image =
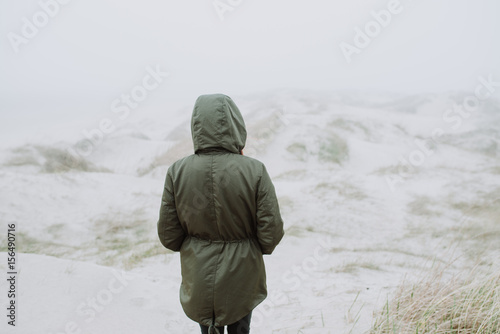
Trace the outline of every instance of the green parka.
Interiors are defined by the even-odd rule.
[[[240,111],[231,99],[224,95],[201,95],[197,100],[192,115],[191,127],[195,153],[172,164],[167,172],[157,228],[160,240],[165,247],[174,251],[180,251],[182,280],[180,291],[180,300],[187,317],[206,326],[223,326],[234,323],[245,316],[267,297],[265,268],[262,254],[271,254],[284,235],[284,231],[274,187],[263,163],[241,154],[246,142],[246,128]]]

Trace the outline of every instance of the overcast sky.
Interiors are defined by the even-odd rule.
[[[3,114],[14,110],[55,108],[66,103],[97,109],[107,109],[113,100],[142,82],[147,73],[147,66],[171,73],[158,87],[148,93],[147,103],[161,107],[176,99],[190,105],[199,94],[218,92],[230,95],[251,93],[280,88],[296,88],[334,90],[356,89],[406,92],[410,93],[474,89],[479,75],[491,74],[500,79],[500,0],[393,0],[389,1],[367,0],[273,0],[181,0],[74,0],[54,6],[54,0],[34,0],[12,1],[1,0],[0,11],[2,56],[0,90]],[[351,54],[349,63],[341,49],[341,43],[355,47],[356,27],[365,32],[367,25],[372,29],[370,43]],[[385,22],[378,31],[372,11],[379,13]],[[52,17],[43,13],[41,3],[52,4],[45,7]],[[26,27],[35,23],[39,25],[37,33]],[[390,18],[381,14],[393,8]],[[222,12],[218,13],[213,3],[218,3]]]

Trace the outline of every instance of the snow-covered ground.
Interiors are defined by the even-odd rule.
[[[461,107],[467,93],[429,94],[411,96],[282,91],[235,98],[245,118],[249,135],[245,154],[265,162],[275,184],[285,225],[285,237],[272,256],[266,256],[269,297],[253,312],[252,333],[362,333],[370,328],[373,316],[403,279],[420,274],[436,262],[445,263],[457,258],[450,269],[476,264],[499,267],[500,248],[500,103],[494,99],[485,100],[478,108],[466,113]],[[179,333],[197,333],[199,327],[183,314],[178,298],[180,279],[179,255],[163,249],[156,237],[156,224],[165,173],[172,162],[192,152],[189,122],[191,109],[185,108],[166,116],[165,110],[151,110],[114,124],[114,129],[85,141],[81,131],[96,127],[100,120],[87,124],[51,124],[51,132],[3,147],[0,153],[1,220],[5,223],[0,239],[5,246],[7,223],[15,223],[18,249],[17,326],[13,329],[2,320],[1,333],[90,333],[94,334]],[[8,287],[4,278],[0,285],[3,305]],[[7,272],[5,251],[1,255],[0,270]]]

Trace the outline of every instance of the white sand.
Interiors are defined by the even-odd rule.
[[[275,184],[285,224],[285,237],[272,256],[266,256],[269,297],[253,312],[252,333],[350,333],[362,333],[370,328],[373,312],[379,309],[405,276],[410,278],[428,268],[434,259],[446,262],[451,256],[460,256],[451,268],[476,262],[479,257],[485,266],[499,266],[500,168],[500,110],[498,101],[489,100],[468,118],[450,122],[443,119],[443,113],[453,102],[460,103],[464,95],[421,95],[407,98],[401,97],[293,92],[280,93],[236,99],[245,117],[249,134],[245,153],[266,163]],[[120,123],[117,130],[107,135],[86,159],[92,172],[74,170],[63,172],[51,172],[45,161],[58,158],[48,148],[74,146],[82,131],[98,124],[99,118],[70,132],[64,124],[52,124],[51,131],[29,141],[11,144],[15,151],[4,149],[0,153],[1,221],[17,223],[18,245],[18,315],[16,329],[7,326],[5,316],[0,325],[1,333],[90,333],[94,334],[179,333],[197,333],[197,325],[183,314],[178,298],[180,280],[179,255],[163,249],[156,236],[156,224],[165,173],[169,163],[191,152],[189,125],[190,110],[184,109],[173,117],[160,110],[150,110]],[[387,177],[397,178],[400,156],[409,161],[424,156],[421,166],[414,166],[391,190]],[[430,149],[433,154],[419,154],[414,139],[428,140],[438,127],[445,133]],[[1,279],[0,290],[4,304],[7,288],[6,281]],[[6,273],[6,253],[1,254],[0,268]],[[338,151],[344,141],[349,152]],[[5,245],[6,232],[2,232],[1,241]]]

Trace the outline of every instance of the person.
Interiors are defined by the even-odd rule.
[[[165,248],[180,252],[182,281],[180,288],[180,301],[186,316],[200,324],[202,333],[223,333],[226,325],[229,334],[249,334],[252,310],[267,297],[266,277],[263,255],[272,253],[284,235],[283,224],[274,186],[264,164],[257,160],[243,155],[247,133],[242,115],[231,98],[222,94],[201,95],[196,101],[192,115],[191,126],[194,154],[177,161],[168,167],[157,226],[159,238]]]

